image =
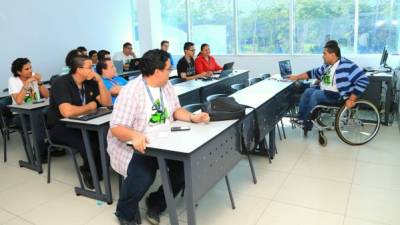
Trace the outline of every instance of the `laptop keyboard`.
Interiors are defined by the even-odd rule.
[[[71,117],[70,119],[85,121],[86,121],[100,117],[111,113],[112,111],[112,109],[106,107],[102,107],[100,108],[99,108],[94,112],[79,116]]]

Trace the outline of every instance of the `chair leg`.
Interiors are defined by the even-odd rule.
[[[253,179],[254,184],[258,183],[257,182],[257,180],[253,164],[250,154],[248,153],[247,155],[249,163],[249,164],[251,171],[251,172]]]
[[[79,168],[75,154],[74,154],[71,152],[70,152],[73,163],[77,174],[80,185],[81,188],[84,189],[84,186],[82,178],[80,173]]]
[[[3,130],[4,129],[1,129],[1,133],[3,138],[3,145],[4,155],[4,159],[3,157],[4,162],[7,162],[7,140],[6,135]]]
[[[185,190],[185,186],[183,186],[181,193],[181,197],[184,197]]]
[[[235,209],[236,208],[233,196],[231,189],[230,184],[228,177],[229,176],[225,176],[225,179],[228,190],[229,195],[232,207],[232,209]]]
[[[48,163],[47,178],[47,183],[50,183],[51,169],[51,152],[52,148],[50,145],[48,148],[47,155]]]
[[[280,122],[281,122],[282,131],[284,139],[286,139],[286,136],[284,126],[282,118]]]
[[[10,131],[8,129],[6,130],[7,140],[10,140]]]
[[[140,211],[139,206],[138,209],[136,212],[135,219],[137,224],[142,224],[141,214]]]
[[[269,162],[270,165],[272,162],[271,157],[269,153],[268,147],[266,141],[267,140],[264,140],[262,141],[261,142],[259,145],[261,147],[259,148],[265,151],[267,155]]]
[[[276,127],[278,131],[280,141],[281,140],[282,140],[281,134],[279,126],[279,124],[276,124]]]

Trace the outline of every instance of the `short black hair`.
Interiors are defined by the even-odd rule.
[[[94,54],[97,54],[97,51],[95,50],[90,50],[92,51],[88,51],[90,52],[88,53],[91,58]]]
[[[31,62],[30,61],[28,58],[18,58],[16,59],[12,62],[11,69],[12,74],[13,72],[14,77],[18,77],[19,76],[18,71],[22,71],[23,66]]]
[[[65,59],[65,62],[66,66],[71,67],[71,63],[72,59],[73,58],[77,56],[82,55],[82,52],[81,51],[77,49],[74,49],[70,51],[67,55]]]
[[[111,53],[108,51],[103,49],[103,50],[98,51],[97,55],[98,59],[98,61],[103,61],[107,59],[112,59],[110,58],[106,58],[106,55],[108,55]]]
[[[91,58],[89,56],[84,55],[80,55],[73,57],[71,60],[70,70],[70,74],[75,74],[78,68],[82,68],[84,64],[84,61],[89,60],[91,61]]]
[[[337,41],[335,40],[330,40],[328,41],[327,41],[324,47],[329,53],[333,53],[339,58],[341,58],[341,53],[340,48]]]
[[[206,47],[210,45],[206,43],[203,43],[201,46],[201,51]]]
[[[190,50],[191,47],[195,45],[194,44],[193,42],[185,42],[184,46],[184,50]]]
[[[131,46],[133,45],[129,42],[127,42],[123,44],[123,48],[128,48],[126,47]]]
[[[169,41],[165,40],[161,41],[161,44],[160,45],[162,46],[166,43],[170,44],[169,43]]]
[[[107,69],[107,65],[106,63],[107,61],[111,61],[111,59],[105,59],[101,61],[98,61],[97,65],[96,66],[96,72],[101,75],[103,74],[103,69]]]
[[[87,50],[84,46],[81,46],[77,47],[77,51],[78,50],[82,52],[86,52]]]
[[[143,76],[147,77],[153,75],[156,69],[162,70],[165,69],[167,60],[169,60],[169,56],[168,53],[162,50],[158,49],[154,49],[146,52],[142,57],[140,61],[140,68],[143,75]]]

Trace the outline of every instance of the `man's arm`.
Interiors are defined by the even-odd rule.
[[[111,134],[117,138],[122,142],[132,141],[134,149],[142,153],[145,153],[146,146],[149,142],[148,138],[143,134],[132,129],[122,126],[118,126],[118,125],[110,129],[111,130]]]
[[[290,80],[296,81],[299,80],[306,80],[310,78],[307,73],[308,72],[306,72],[296,75],[289,75],[287,78]]]
[[[68,118],[68,117],[77,116],[89,113],[89,112],[95,110],[97,107],[97,103],[94,101],[92,101],[87,104],[82,106],[77,106],[73,105],[70,103],[66,103],[66,102],[59,105],[59,110],[62,116]]]
[[[174,112],[173,116],[175,120],[186,121],[186,122],[201,123],[201,122],[208,123],[210,120],[208,113],[204,113],[204,112],[197,114],[193,114],[183,108],[179,108]]]

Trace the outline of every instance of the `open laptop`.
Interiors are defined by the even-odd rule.
[[[134,58],[136,59],[132,59],[130,62],[129,71],[133,71],[140,70],[140,62],[141,58]]]
[[[116,69],[117,73],[118,74],[122,74],[124,72],[123,69],[123,61],[121,60],[113,60],[113,63]]]
[[[286,76],[292,75],[292,71],[291,64],[290,60],[282,60],[284,61],[279,61],[278,64],[279,64],[280,74],[283,79],[285,79],[288,77]]]
[[[221,72],[215,72],[212,74],[220,74],[224,71],[226,70],[230,70],[232,73],[234,62],[230,62],[225,64],[224,64],[223,68]]]

